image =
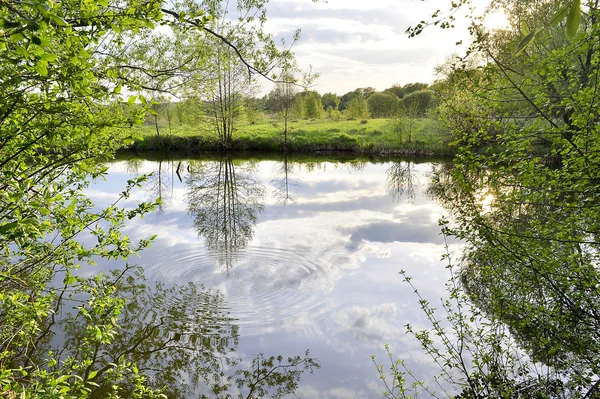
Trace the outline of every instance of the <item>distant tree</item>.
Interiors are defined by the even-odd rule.
[[[428,88],[428,84],[422,83],[410,83],[403,86],[396,84],[389,88],[384,90],[384,93],[388,94],[392,94],[401,99],[405,96],[414,92],[426,89]]]
[[[340,99],[340,105],[338,109],[342,111],[349,107],[352,100],[357,97],[363,97],[366,101],[372,94],[376,93],[376,89],[372,87],[368,87],[366,88],[358,88],[354,90],[343,95]]]
[[[339,110],[342,111],[346,110],[349,106],[351,101],[356,97],[359,95],[354,91],[353,91],[346,93],[340,97],[340,103],[338,107]]]
[[[364,97],[367,99],[372,95],[376,93],[378,91],[373,87],[368,87],[364,88],[359,88],[355,90],[358,94]]]
[[[190,97],[185,99],[174,104],[175,108],[174,112],[178,124],[183,125],[198,126],[202,120],[203,114],[203,103],[201,99],[196,97]]]
[[[276,83],[276,88],[273,93],[273,98],[275,99],[276,109],[284,123],[284,145],[287,146],[288,122],[297,92],[295,84],[295,80],[292,74],[284,72],[281,78],[281,82]]]
[[[421,117],[425,116],[428,110],[436,105],[437,99],[435,92],[428,90],[422,90],[411,93],[407,95],[403,98],[403,104],[406,109],[411,109],[415,110],[416,114]]]
[[[331,106],[334,109],[338,109],[338,107],[340,103],[340,98],[334,93],[324,93],[321,99],[324,108],[326,109]]]
[[[263,117],[262,104],[263,104],[261,99],[250,97],[244,99],[244,110],[245,118],[249,123],[254,124],[259,121]]]
[[[428,88],[428,84],[424,83],[410,83],[403,86],[404,96],[405,96],[414,92],[424,90]]]
[[[328,106],[325,112],[327,118],[332,120],[336,120],[336,121],[341,119],[341,112],[337,109],[332,108],[334,107]]]
[[[396,114],[391,122],[392,131],[397,134],[400,142],[404,140],[411,144],[414,133],[415,133],[419,117],[419,112],[417,102],[413,102],[408,105],[401,104]]]
[[[355,96],[351,101],[346,111],[349,118],[358,119],[362,119],[369,118],[369,112],[367,100],[361,96]]]
[[[396,112],[400,101],[395,95],[382,93],[375,93],[369,97],[367,101],[369,110],[371,117],[376,118],[388,118],[393,116]]]
[[[314,91],[309,91],[304,93],[303,94],[303,113],[305,118],[310,119],[319,119],[323,118],[324,111],[322,102],[321,101],[321,97],[318,92]]]
[[[398,84],[393,84],[392,87],[388,88],[383,91],[383,93],[394,95],[398,98],[400,99],[403,97],[405,93],[403,87]]]
[[[264,106],[264,110],[265,112],[273,114],[278,112],[277,107],[278,103],[276,95],[276,88],[275,88],[262,98]]]
[[[294,100],[290,109],[290,117],[297,119],[302,119],[304,116],[304,99],[302,95],[301,94],[303,93],[297,93],[294,98]]]

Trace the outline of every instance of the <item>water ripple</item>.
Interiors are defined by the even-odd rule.
[[[312,335],[318,333],[318,320],[323,317],[325,306],[322,302],[323,294],[332,289],[335,281],[341,272],[337,266],[312,254],[309,247],[296,250],[281,248],[269,248],[256,246],[229,253],[226,257],[221,253],[204,249],[173,248],[152,259],[144,259],[144,266],[148,277],[153,280],[181,284],[191,282],[209,288],[218,290],[224,294],[227,306],[246,335],[254,333],[259,334],[282,329],[299,330]]]

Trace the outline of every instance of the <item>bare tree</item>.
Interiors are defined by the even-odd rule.
[[[291,109],[296,97],[297,91],[294,75],[288,71],[284,71],[281,77],[281,81],[276,84],[275,95],[277,103],[277,108],[284,124],[284,147],[287,148],[288,124]]]

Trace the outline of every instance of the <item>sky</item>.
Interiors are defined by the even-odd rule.
[[[287,38],[288,43],[296,29],[302,29],[300,41],[292,47],[299,65],[305,72],[311,66],[320,76],[314,89],[321,93],[332,92],[342,95],[359,87],[373,87],[380,91],[397,84],[402,85],[415,82],[431,83],[435,80],[434,68],[453,53],[464,51],[464,46],[455,45],[460,40],[469,41],[465,22],[447,31],[432,26],[415,38],[409,38],[405,31],[423,19],[427,20],[435,10],[449,11],[451,0],[331,0],[314,3],[310,0],[271,0],[268,5],[267,31],[277,38]],[[273,88],[273,83],[263,82],[263,91],[268,92]],[[488,1],[481,0],[481,12]],[[464,17],[466,10],[459,13],[458,17]]]

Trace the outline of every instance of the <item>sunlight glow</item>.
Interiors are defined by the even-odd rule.
[[[484,25],[491,30],[504,29],[509,28],[510,24],[507,16],[503,11],[499,10],[492,13],[486,16]]]

